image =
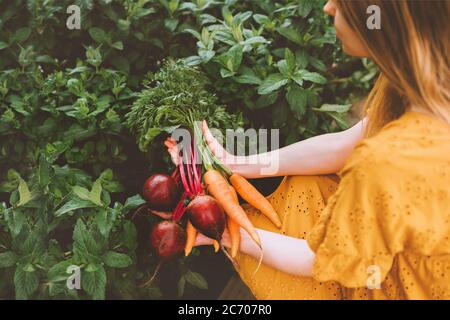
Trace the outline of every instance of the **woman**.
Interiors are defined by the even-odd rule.
[[[366,119],[345,132],[320,136],[281,149],[278,155],[271,153],[262,155],[265,160],[277,156],[279,160],[279,175],[287,176],[275,192],[268,197],[284,222],[280,231],[254,209],[245,207],[261,237],[263,250],[263,264],[255,274],[261,251],[249,238],[246,232],[242,231],[240,253],[237,258],[241,277],[258,299],[450,299],[450,69],[449,65],[450,1],[392,1],[370,0],[352,1],[330,0],[323,10],[334,18],[338,36],[346,53],[360,57],[369,57],[375,61],[382,72],[368,99],[368,110]],[[254,156],[237,162],[235,157],[226,153],[213,137],[205,124],[204,129],[210,147],[232,170],[248,178],[257,178],[264,161]],[[376,4],[381,10],[381,29],[370,30],[366,27],[367,7]],[[209,239],[199,235],[197,245],[211,244]],[[340,180],[324,175],[339,172]],[[225,232],[223,242],[229,247],[229,237]],[[257,160],[262,164],[238,165],[234,163],[255,163]]]

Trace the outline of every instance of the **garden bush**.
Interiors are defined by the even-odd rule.
[[[253,0],[243,1],[195,0],[191,2],[175,0],[118,0],[38,1],[12,0],[0,2],[0,298],[128,299],[137,298],[215,297],[227,279],[206,274],[202,265],[226,262],[213,255],[210,248],[195,249],[192,257],[179,259],[167,266],[160,279],[148,289],[138,287],[152,272],[158,261],[149,251],[146,235],[155,217],[141,216],[132,221],[131,215],[144,202],[139,193],[146,178],[153,172],[167,170],[171,163],[157,140],[160,149],[147,148],[147,143],[153,140],[152,131],[133,130],[129,123],[132,106],[140,103],[149,92],[151,81],[161,75],[161,68],[176,59],[190,67],[200,84],[199,97],[207,97],[210,109],[222,110],[228,118],[216,124],[230,127],[242,124],[249,128],[281,128],[281,146],[318,134],[342,130],[348,126],[346,115],[352,104],[366,94],[377,72],[374,65],[365,60],[349,58],[342,53],[329,19],[321,12],[324,1],[296,0]],[[69,265],[81,266],[82,290],[69,290],[65,284]],[[69,30],[65,24],[69,14],[65,11],[72,3],[81,7],[81,30]]]

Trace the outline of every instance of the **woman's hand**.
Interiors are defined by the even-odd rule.
[[[213,135],[210,130],[205,119],[202,122],[202,129],[204,136],[209,148],[212,152],[224,165],[232,170],[237,162],[237,157],[229,153],[217,140]]]
[[[172,161],[175,166],[178,166],[180,161],[178,160],[180,159],[178,146],[176,141],[172,138],[170,137],[166,139],[166,140],[164,143],[167,148],[169,155],[170,153],[171,159]]]
[[[227,152],[212,134],[206,122],[203,119],[202,124],[202,128],[205,139],[211,151],[222,163],[233,171],[233,167],[237,160],[237,157]],[[179,150],[178,146],[177,141],[170,137],[165,140],[164,144],[167,148],[167,150],[171,157],[172,162],[176,165],[179,165],[180,160],[179,155]]]
[[[195,246],[199,246],[212,245],[214,240],[198,232],[195,244],[193,245]],[[221,242],[225,247],[229,247],[230,245],[230,241],[229,234],[227,229],[226,228],[223,234],[222,233],[222,238]]]

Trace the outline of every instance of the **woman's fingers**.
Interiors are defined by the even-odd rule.
[[[197,235],[196,241],[194,245],[195,246],[201,246],[208,245],[212,245],[213,241],[212,239],[207,237],[199,232]]]
[[[202,123],[202,128],[204,135],[206,141],[213,154],[219,158],[224,158],[226,154],[225,150],[219,142],[215,139],[210,130],[205,120],[203,120]]]
[[[172,162],[176,165],[179,165],[179,151],[177,143],[173,138],[170,137],[166,139],[166,140],[164,143],[171,157]]]

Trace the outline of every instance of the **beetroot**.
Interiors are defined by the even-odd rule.
[[[171,221],[161,221],[152,228],[151,235],[151,248],[161,259],[165,261],[170,260],[182,252],[183,252],[185,246],[186,240],[186,234],[185,230],[176,223]]]
[[[192,224],[197,230],[208,237],[216,240],[220,242],[223,233],[225,229],[226,221],[226,217],[222,208],[214,198],[206,195],[198,195],[189,204],[187,208],[187,213]]]
[[[161,260],[159,262],[152,276],[144,283],[139,286],[142,287],[147,287],[152,284],[163,264],[167,261],[169,261],[184,251],[184,249],[186,242],[186,233],[184,229],[175,222],[171,221],[161,221],[152,228],[150,235],[150,246],[153,252],[155,252]]]
[[[177,184],[175,180],[170,176],[166,174],[156,174],[148,178],[143,188],[143,196],[147,201],[151,209],[161,211],[171,211],[175,206],[177,202],[179,194]]]

